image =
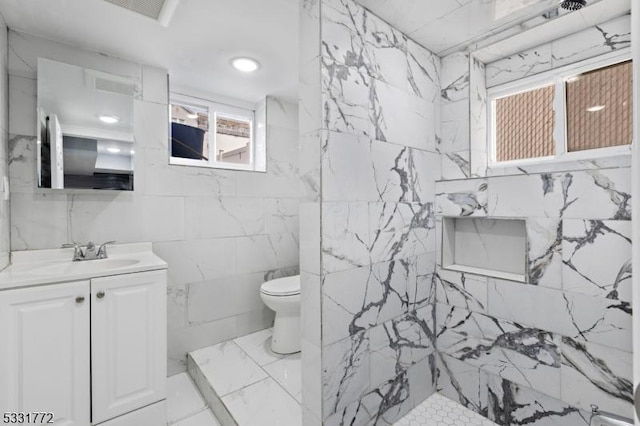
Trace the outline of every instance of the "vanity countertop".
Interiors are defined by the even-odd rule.
[[[155,270],[164,269],[168,267],[166,262],[153,253],[151,243],[128,244],[114,245],[108,247],[108,259],[93,260],[72,262],[74,248],[25,251],[13,252],[11,256],[12,264],[0,272],[0,291],[10,289],[49,284],[85,280],[100,277]]]

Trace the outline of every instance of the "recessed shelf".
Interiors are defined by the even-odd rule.
[[[442,255],[442,267],[446,269],[514,281],[526,282],[526,231],[525,220],[519,219],[475,218],[457,218],[443,218]]]

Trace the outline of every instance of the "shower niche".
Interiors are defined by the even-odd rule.
[[[527,256],[526,221],[521,219],[443,217],[442,252],[442,268],[457,271],[521,282],[526,282],[526,274]]]

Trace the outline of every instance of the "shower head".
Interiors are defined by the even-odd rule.
[[[582,8],[587,4],[586,0],[563,0],[560,5],[564,9],[572,11],[578,10]]]

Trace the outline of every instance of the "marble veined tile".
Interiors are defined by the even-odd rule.
[[[220,426],[220,423],[212,413],[209,409],[205,409],[193,415],[176,423],[173,424],[173,426]]]
[[[231,341],[228,341],[189,353],[193,359],[214,389],[218,396],[223,396],[266,378],[269,376],[252,360],[248,356],[238,345]]]
[[[185,372],[167,378],[167,422],[171,424],[194,414],[206,408],[206,403],[196,387],[187,373]]]
[[[567,220],[563,220],[562,256],[563,260],[563,286],[565,290],[599,296],[610,299],[631,302],[631,221]]]
[[[629,418],[633,417],[632,353],[620,351],[594,344],[578,342],[568,337],[562,337],[562,400],[575,405],[586,410],[590,410],[590,404],[595,403],[603,411],[608,411]]]
[[[271,378],[267,378],[258,382],[229,394],[221,399],[239,426],[252,426],[256,425],[269,426],[299,425],[302,421],[302,411],[299,403]]]
[[[272,328],[269,328],[245,336],[234,339],[234,342],[255,361],[258,365],[263,366],[282,359],[284,355],[274,353],[271,349]]]
[[[436,214],[443,216],[487,216],[487,206],[488,184],[486,179],[470,179],[468,180],[445,181],[436,183]]]
[[[271,377],[277,382],[293,397],[299,402],[301,402],[302,394],[302,382],[301,359],[300,353],[291,355],[267,365],[263,367]]]
[[[436,352],[436,358],[437,392],[475,412],[482,412],[486,406],[486,386],[484,382],[481,382],[480,369],[475,366],[446,355],[440,352]]]

